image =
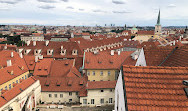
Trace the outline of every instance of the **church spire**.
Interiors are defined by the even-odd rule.
[[[157,23],[157,25],[160,25],[160,9],[159,11]]]

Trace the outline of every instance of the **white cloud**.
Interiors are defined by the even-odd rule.
[[[170,4],[169,3],[168,7],[172,8],[177,6],[174,4]]]

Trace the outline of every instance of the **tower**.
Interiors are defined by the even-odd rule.
[[[159,11],[157,23],[155,26],[155,35],[161,35],[162,33],[162,28],[160,22],[160,9]]]
[[[44,26],[43,30],[43,34],[46,34],[46,27]]]

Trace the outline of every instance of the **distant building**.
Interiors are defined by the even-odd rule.
[[[155,35],[161,35],[162,33],[162,28],[160,22],[160,9],[159,11],[157,23],[155,26]]]
[[[32,34],[22,34],[21,37],[21,41],[27,42],[28,41],[44,41],[44,35],[39,33],[34,33]]]

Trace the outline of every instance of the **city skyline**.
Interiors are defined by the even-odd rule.
[[[188,14],[186,13],[188,1],[184,0],[164,0],[166,1],[158,0],[102,0],[104,1],[96,0],[92,1],[84,0],[69,0],[29,0],[31,1],[23,0],[0,0],[0,11],[1,13],[0,24],[6,24],[4,25],[11,24],[32,25],[36,24],[41,25],[59,25],[92,26],[99,25],[104,26],[104,24],[115,24],[118,26],[124,26],[125,23],[127,26],[131,26],[135,25],[140,26],[153,26],[157,23],[158,10],[161,9],[161,24],[164,26],[183,26],[188,25]]]

